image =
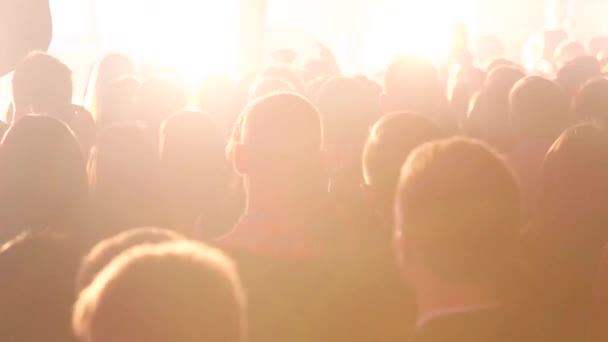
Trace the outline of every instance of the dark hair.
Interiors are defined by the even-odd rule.
[[[72,102],[73,91],[72,74],[71,70],[64,64],[56,58],[42,52],[33,52],[21,61],[15,70],[12,81],[13,102],[17,113],[21,115],[34,113],[39,114],[48,114],[52,116],[61,115],[65,114]]]
[[[510,263],[515,252],[522,221],[522,216],[519,189],[512,173],[496,153],[483,143],[459,138],[425,144],[413,152],[404,165],[397,196],[396,222],[402,233],[414,247],[423,263],[439,276],[448,279],[466,279],[485,282],[497,286],[504,267]]]
[[[568,104],[564,93],[557,84],[544,78],[536,76],[530,76],[519,81],[513,88],[510,94],[511,121],[514,133],[518,139],[540,139],[553,140],[558,136],[568,124]]]
[[[573,113],[578,121],[596,121],[604,124],[608,123],[608,79],[602,77],[591,80],[584,85],[575,97],[573,103]]]
[[[21,229],[25,228],[42,229],[48,226],[59,229],[82,229],[80,220],[87,209],[88,190],[85,163],[83,153],[76,139],[68,127],[60,121],[47,116],[33,116],[29,115],[24,117],[11,127],[4,137],[0,150],[0,217],[3,227]]]
[[[413,150],[425,143],[445,137],[445,133],[436,123],[429,119],[415,114],[402,112],[396,112],[383,116],[372,128],[363,153],[363,167],[366,184],[372,186],[390,205],[393,201],[396,187],[398,183],[401,167]]]
[[[182,239],[180,235],[171,231],[158,228],[144,227],[129,230],[103,240],[95,245],[82,260],[80,266],[76,280],[76,292],[79,293],[91,284],[99,273],[117,256],[131,248],[139,245],[150,244],[157,244],[175,241]]]
[[[98,126],[102,127],[106,127],[113,124],[119,124],[128,122],[132,113],[134,102],[134,97],[141,83],[136,79],[129,76],[125,76],[107,85],[103,91],[103,95],[97,99],[97,109],[95,119]]]
[[[3,340],[10,341],[35,341],[66,342],[75,341],[69,328],[73,303],[75,299],[74,290],[74,279],[77,267],[79,255],[76,248],[65,238],[47,233],[43,234],[31,234],[27,233],[17,237],[0,248],[0,308],[0,334]]]

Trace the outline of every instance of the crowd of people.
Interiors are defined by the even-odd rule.
[[[0,340],[10,342],[321,342],[602,341],[608,337],[608,266],[605,255],[608,230],[608,81],[603,75],[602,50],[566,40],[530,67],[499,57],[483,68],[465,53],[457,56],[458,72],[414,55],[397,56],[382,74],[380,83],[371,77],[342,75],[333,57],[312,61],[301,69],[283,62],[237,82],[222,76],[211,77],[194,90],[174,76],[143,77],[126,55],[108,55],[97,65],[84,107],[74,103],[71,69],[52,55],[33,51],[18,64],[12,78],[13,102],[1,127],[0,162]]]

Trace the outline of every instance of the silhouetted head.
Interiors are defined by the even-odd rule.
[[[601,66],[599,61],[594,57],[582,57],[580,58],[574,59],[564,64],[562,68],[557,73],[556,82],[562,87],[569,99],[573,98],[579,90],[581,86],[591,79],[601,76]]]
[[[0,219],[4,228],[21,228],[42,229],[50,226],[57,229],[74,229],[73,224],[79,225],[78,218],[85,214],[88,195],[85,161],[80,145],[68,127],[60,121],[47,116],[25,116],[11,127],[4,137],[0,150]]]
[[[586,55],[586,51],[584,45],[579,42],[574,41],[570,40],[567,40],[562,42],[556,47],[554,57],[554,61],[558,68],[561,68],[561,66],[568,62]]]
[[[402,272],[418,289],[431,279],[431,285],[472,284],[496,291],[506,266],[510,266],[517,247],[519,233],[522,223],[522,215],[519,190],[514,176],[497,154],[484,144],[475,141],[458,138],[426,144],[415,150],[404,164],[398,189],[395,212],[398,258]]]
[[[431,61],[422,57],[407,55],[396,57],[389,66],[385,73],[384,93],[382,97],[382,108],[384,112],[401,111],[410,111],[419,113],[423,115],[435,116],[440,114],[441,105],[445,104],[445,98],[438,71]]]
[[[436,123],[429,119],[415,114],[400,112],[395,112],[384,116],[373,126],[363,153],[363,168],[365,183],[371,192],[376,209],[386,220],[392,221],[392,214],[395,192],[402,166],[412,151],[421,145],[428,142],[445,137],[445,133]]]
[[[485,141],[496,148],[503,151],[508,148],[510,133],[509,95],[514,85],[525,76],[524,72],[515,67],[500,67],[493,70],[489,75],[484,86],[480,91],[473,99],[468,115],[465,126],[466,133],[478,139]]]
[[[225,193],[231,173],[229,165],[224,153],[225,140],[219,127],[205,114],[198,112],[182,112],[172,116],[164,122],[161,130],[160,165],[161,186],[166,205],[176,220],[181,221],[186,220],[188,228],[192,228],[198,216],[214,216]]]
[[[273,197],[281,199],[282,204],[293,206],[305,203],[322,189],[325,183],[322,148],[323,144],[323,129],[320,115],[315,106],[301,96],[291,93],[277,93],[257,100],[250,104],[243,114],[240,126],[236,128],[236,135],[240,136],[233,148],[232,159],[237,172],[245,177],[245,182],[249,192],[254,188],[274,193]]]
[[[72,307],[75,299],[74,290],[74,279],[77,268],[79,255],[76,248],[65,238],[47,233],[43,234],[35,234],[25,233],[0,247],[0,301],[0,333],[5,341],[34,341],[67,342],[75,341],[70,330],[70,326]]]
[[[104,101],[104,97],[107,92],[109,87],[119,79],[124,76],[133,76],[136,72],[135,67],[129,58],[120,54],[108,54],[97,64],[93,70],[90,78],[85,101],[86,106],[90,109],[95,119],[98,120],[98,114],[100,103]]]
[[[126,123],[132,118],[134,107],[133,109],[135,95],[140,85],[139,81],[132,77],[126,76],[117,80],[106,86],[102,96],[97,101],[97,110],[95,118],[98,127],[106,127],[113,124],[119,124]]]
[[[235,81],[227,76],[218,75],[209,77],[202,82],[198,88],[196,93],[197,95],[196,99],[199,109],[211,117],[225,132],[229,132],[242,107],[246,102],[248,94],[241,94]]]
[[[608,133],[605,128],[590,124],[584,124],[570,128],[562,134],[549,151],[545,159],[542,176],[542,190],[539,205],[539,213],[541,221],[550,229],[568,228],[573,237],[588,238],[592,240],[600,238],[604,241],[608,237],[608,233],[605,229],[608,219],[604,204],[608,201]]]
[[[80,295],[74,309],[73,325],[76,335],[84,342],[126,341],[169,342],[175,341],[188,342],[208,341],[213,342],[240,342],[245,339],[246,329],[244,296],[239,277],[231,261],[220,252],[202,245],[186,242],[178,242],[151,246],[140,246],[126,251],[112,261]]]
[[[151,132],[158,132],[163,121],[170,116],[186,107],[187,101],[187,96],[177,81],[165,78],[153,78],[143,82],[139,88],[135,96],[134,114],[136,121],[143,123],[151,129]]]
[[[80,266],[76,280],[76,294],[78,294],[92,283],[100,272],[118,256],[122,253],[136,246],[144,245],[159,244],[178,241],[183,239],[180,235],[172,231],[158,228],[144,227],[129,230],[110,237],[96,244],[82,260]]]
[[[516,139],[533,140],[553,140],[561,133],[568,123],[568,104],[564,93],[557,84],[541,77],[533,76],[520,80],[513,88],[510,94],[511,118],[511,123]]]
[[[295,87],[288,82],[284,80],[276,78],[270,77],[264,77],[254,83],[250,91],[249,96],[250,101],[278,92],[294,92],[296,91]]]
[[[496,69],[506,67],[518,67],[518,64],[508,59],[499,57],[494,59],[488,63],[485,69],[486,70],[488,74],[490,74]]]
[[[596,121],[603,124],[608,123],[608,79],[602,77],[602,78],[593,79],[585,84],[574,98],[573,105],[573,112],[576,120],[585,121]]]
[[[62,118],[69,112],[72,101],[73,92],[72,73],[68,67],[56,58],[41,52],[33,52],[20,62],[13,75],[12,81],[12,85],[14,112],[13,122],[22,116],[28,114],[45,114]]]

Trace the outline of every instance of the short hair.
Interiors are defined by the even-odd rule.
[[[411,152],[422,144],[445,137],[445,133],[434,121],[416,114],[404,112],[395,112],[386,115],[376,122],[371,131],[366,143],[363,154],[363,167],[366,184],[372,186],[392,201],[399,178],[401,168]]]
[[[297,159],[301,160],[314,151],[319,152],[323,145],[323,127],[320,114],[316,107],[302,96],[292,93],[275,93],[252,102],[245,110],[242,125],[240,142],[248,147],[260,152],[256,158],[266,164],[285,160],[289,155],[293,156],[289,160]]]
[[[56,58],[42,52],[32,52],[19,63],[14,72],[12,80],[13,102],[17,111],[23,111],[30,106],[32,111],[24,114],[32,113],[53,115],[62,113],[57,113],[58,110],[63,110],[72,103],[73,89],[72,72],[66,65]]]
[[[464,279],[495,282],[501,269],[513,255],[522,221],[522,216],[519,189],[513,174],[493,150],[483,143],[462,138],[455,138],[422,145],[410,155],[403,168],[397,194],[396,215],[397,227],[425,266],[439,276],[449,279]]]
[[[582,87],[573,100],[573,113],[576,119],[583,121],[597,121],[605,124],[608,123],[608,78],[600,77],[589,81]]]
[[[24,233],[0,247],[0,312],[0,335],[4,341],[34,341],[65,342],[74,341],[70,328],[71,311],[75,298],[73,281],[77,267],[79,255],[79,249],[63,236],[46,233],[41,234],[31,233]]]
[[[80,295],[75,305],[73,316],[73,327],[76,334],[81,340],[89,342],[126,341],[169,342],[173,341],[190,342],[206,341],[229,342],[243,341],[245,335],[244,300],[239,278],[232,262],[219,251],[200,244],[188,242],[177,242],[153,246],[139,246],[125,252],[112,261]]]
[[[523,79],[516,83],[512,90],[509,97],[511,116],[511,123],[515,134],[521,137],[546,139],[553,140],[567,127],[569,112],[568,103],[565,95],[558,85],[547,79],[536,76],[531,76]]]
[[[91,284],[95,278],[112,260],[123,252],[135,246],[147,244],[157,244],[181,240],[181,236],[175,232],[163,229],[150,227],[143,227],[129,230],[110,237],[96,244],[87,254],[82,260],[80,266],[76,280],[76,289],[77,293],[83,290]]]

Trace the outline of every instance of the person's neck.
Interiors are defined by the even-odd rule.
[[[435,281],[429,281],[417,284],[415,287],[417,305],[419,318],[430,315],[438,311],[462,308],[479,307],[494,305],[500,303],[500,299],[496,291],[491,290],[487,287],[473,282],[457,282]]]

